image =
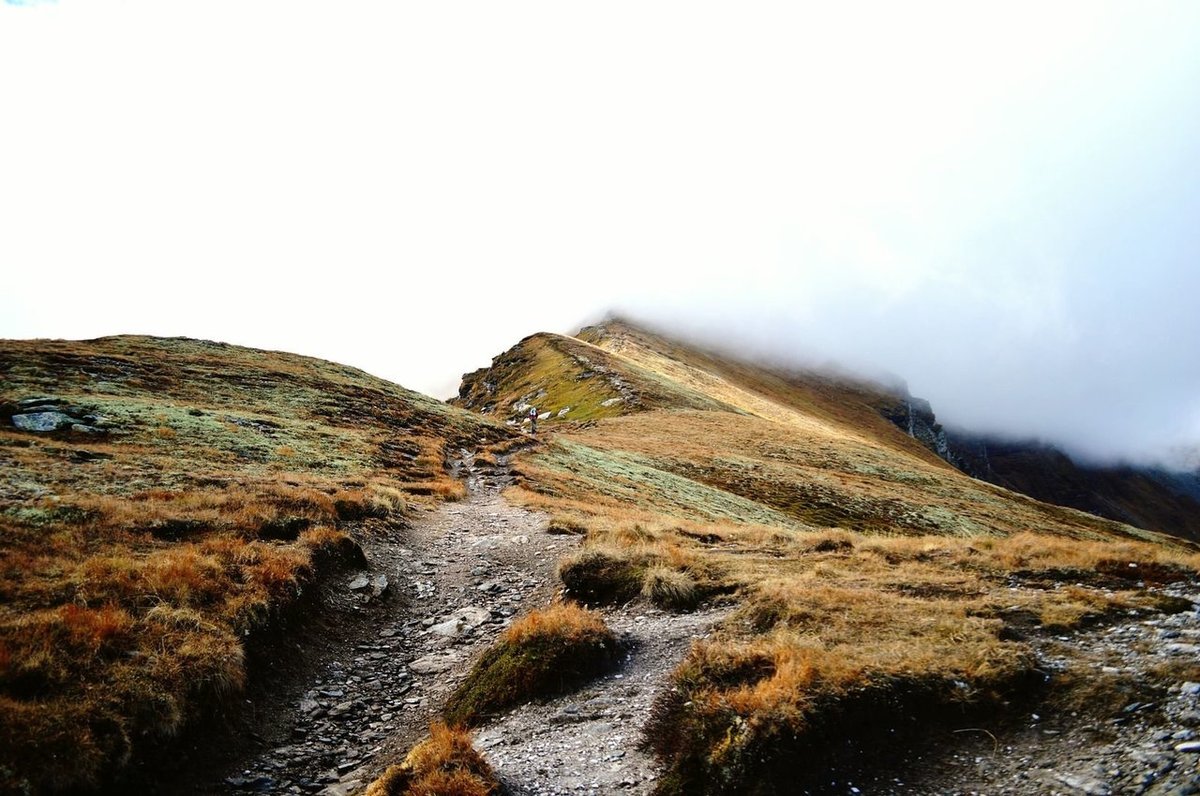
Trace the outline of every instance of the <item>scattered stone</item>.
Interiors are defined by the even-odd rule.
[[[432,654],[424,656],[413,661],[408,665],[408,669],[418,674],[427,674],[440,673],[448,670],[456,663],[457,658]]]
[[[336,781],[319,791],[319,796],[349,796],[357,790],[363,784],[358,779],[346,782]]]
[[[1066,773],[1055,774],[1056,779],[1065,785],[1088,796],[1111,796],[1112,791],[1110,786],[1106,783],[1094,778],[1076,774]]]
[[[272,789],[276,784],[274,779],[265,775],[253,776],[239,776],[229,777],[224,781],[231,787],[240,790],[258,792],[266,792]]]
[[[23,410],[27,410],[45,405],[56,406],[62,403],[61,399],[51,396],[35,396],[17,401],[17,406]]]
[[[34,413],[13,415],[11,419],[13,426],[21,430],[35,432],[52,432],[71,425],[77,422],[71,416],[57,411],[44,411]]]
[[[361,574],[351,580],[348,587],[352,591],[361,591],[368,588],[371,584],[371,582],[367,575]]]
[[[1176,752],[1200,754],[1200,741],[1190,741],[1178,744],[1174,748]]]
[[[389,580],[385,574],[378,574],[371,579],[371,585],[372,591],[375,596],[381,597],[385,595],[389,592],[390,588]]]
[[[1164,649],[1167,653],[1177,655],[1193,655],[1200,654],[1200,645],[1177,642],[1164,645]]]
[[[450,615],[440,622],[429,626],[430,632],[447,637],[454,637],[466,630],[479,627],[491,620],[491,611],[475,606],[470,606],[461,609]]]
[[[455,617],[429,627],[429,632],[446,637],[453,637],[459,634],[465,625],[459,618]]]

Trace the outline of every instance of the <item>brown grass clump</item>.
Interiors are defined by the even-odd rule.
[[[391,767],[367,789],[366,796],[494,796],[500,792],[500,784],[490,766],[473,747],[469,733],[437,721],[430,728],[430,736],[412,749],[402,763]]]
[[[583,536],[587,534],[588,530],[586,524],[574,518],[567,516],[560,515],[552,518],[548,524],[547,529],[547,533],[555,535],[570,535]]]
[[[559,577],[567,588],[567,595],[586,604],[597,605],[625,602],[634,598],[640,593],[646,567],[633,556],[621,550],[590,547],[566,557],[560,562],[558,570]]]
[[[700,600],[701,595],[696,583],[687,573],[663,566],[654,566],[646,571],[641,588],[641,595],[654,605],[672,611],[689,611],[695,609]]]
[[[444,714],[449,723],[466,725],[474,724],[485,715],[530,699],[564,692],[606,670],[616,662],[618,649],[615,638],[598,613],[570,604],[559,604],[529,614],[512,625],[492,648],[487,650],[449,699]]]
[[[891,731],[947,715],[962,719],[983,708],[996,707],[1036,683],[1031,660],[1013,651],[983,647],[936,665],[900,667],[854,654],[857,650],[823,645],[819,639],[784,630],[744,642],[699,644],[674,674],[676,688],[658,701],[645,734],[650,744],[668,763],[668,773],[660,785],[660,793],[745,793],[790,782],[793,786],[821,770],[832,750],[850,736],[860,741],[888,738]]]
[[[669,518],[640,515],[635,520],[615,512],[607,517],[592,517],[587,546],[561,559],[558,571],[568,597],[588,605],[603,605],[627,602],[640,597],[659,607],[677,611],[693,610],[702,601],[714,595],[732,590],[725,569],[715,557],[699,554],[702,549],[724,539],[713,528],[695,529],[680,526]]]

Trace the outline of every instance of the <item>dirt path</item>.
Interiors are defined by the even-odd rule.
[[[606,622],[628,646],[625,661],[619,669],[576,692],[548,702],[525,705],[477,732],[476,743],[513,796],[540,794],[647,794],[654,788],[658,767],[652,758],[639,748],[642,728],[656,697],[668,684],[668,676],[687,651],[693,639],[701,637],[728,614],[728,608],[683,615],[670,614],[637,604],[608,612]]]
[[[468,498],[442,506],[391,539],[379,538],[368,547],[369,571],[347,575],[339,597],[372,618],[324,653],[325,663],[291,694],[291,699],[259,723],[265,728],[256,748],[197,792],[210,793],[248,792],[282,794],[320,793],[329,796],[358,792],[425,732],[451,690],[466,673],[470,660],[493,640],[515,615],[550,602],[557,587],[556,562],[579,539],[546,534],[546,517],[508,504],[499,494],[510,481],[505,459],[495,471],[476,467],[466,451],[457,466],[468,483]]]

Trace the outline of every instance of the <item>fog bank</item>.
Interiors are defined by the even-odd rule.
[[[993,7],[956,3],[713,6],[694,3],[405,5],[372,0],[340,5],[303,0],[190,4],[129,0],[7,1],[0,6],[0,101],[7,118],[0,130],[0,337],[85,337],[124,332],[186,335],[311,354],[345,362],[440,397],[453,393],[459,376],[535,330],[570,332],[587,317],[615,309],[773,358],[826,361],[899,374],[949,422],[983,431],[1040,436],[1092,457],[1157,457],[1200,438],[1200,224],[1200,4],[1019,3]]]

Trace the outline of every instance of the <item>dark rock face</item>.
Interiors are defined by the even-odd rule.
[[[897,403],[881,408],[880,412],[888,420],[941,457],[958,466],[952,458],[946,432],[937,420],[929,401],[911,396],[905,392]]]

